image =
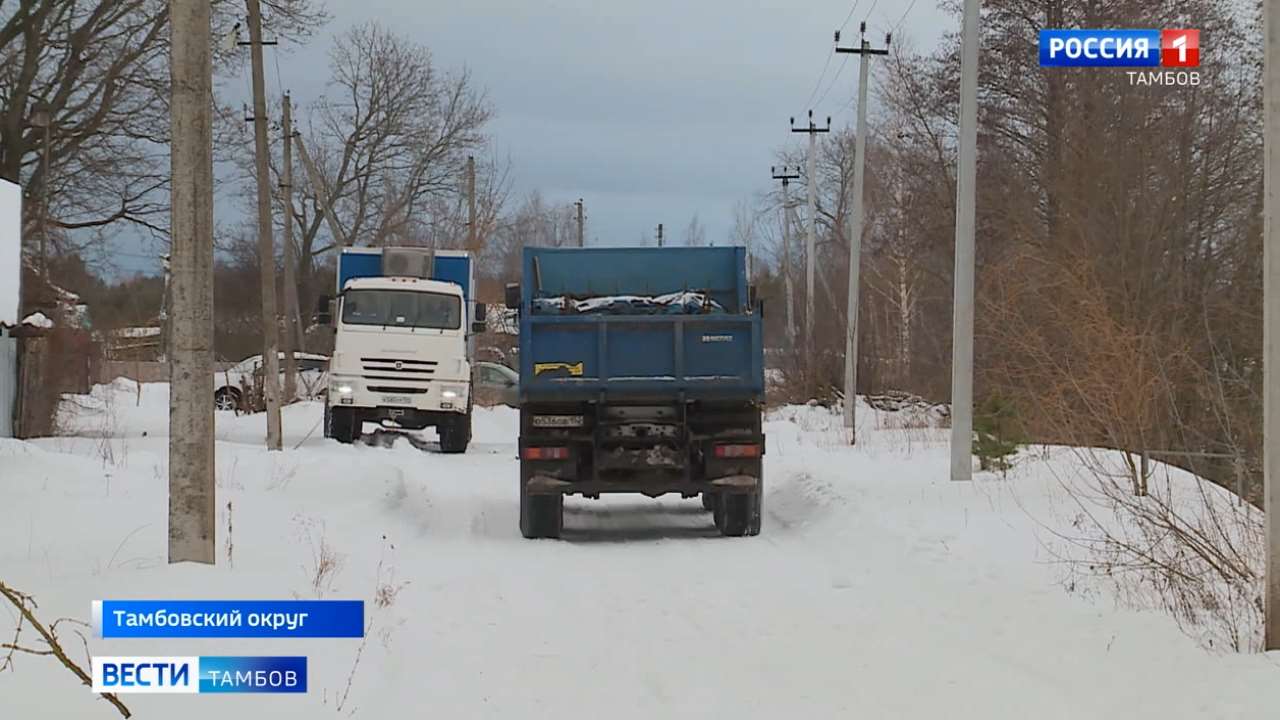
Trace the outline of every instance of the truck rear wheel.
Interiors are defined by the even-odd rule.
[[[361,422],[356,415],[355,408],[338,407],[329,409],[327,413],[327,436],[332,438],[343,444],[351,444],[361,436]]]
[[[527,539],[546,538],[560,538],[563,526],[563,495],[557,493],[546,495],[530,494],[527,490],[527,474],[522,470],[520,484],[520,516],[519,523],[522,536]]]
[[[443,423],[437,428],[440,439],[441,452],[451,454],[464,453],[468,447],[472,434],[471,419],[471,412],[469,411],[465,414],[450,419]]]
[[[707,492],[701,492],[701,503],[704,510],[709,511],[715,511],[716,497],[713,493]]]

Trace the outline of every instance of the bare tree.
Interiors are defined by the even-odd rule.
[[[705,227],[701,222],[697,213],[695,213],[690,220],[684,231],[684,241],[686,246],[701,246],[706,244],[706,232]]]
[[[47,239],[55,252],[78,250],[85,239],[101,238],[104,230],[130,225],[165,240],[168,232],[169,50],[169,17],[167,0],[24,0],[0,3],[0,177],[22,184],[28,193],[25,223],[50,228]],[[305,39],[326,17],[310,0],[273,0],[264,3],[273,35],[288,39]],[[213,0],[215,37],[230,32],[244,8],[233,0]],[[222,68],[231,56],[224,51],[221,57]]]
[[[315,296],[314,277],[321,257],[339,244],[327,227],[324,210],[329,204],[347,241],[357,245],[422,245],[459,248],[466,235],[465,159],[470,154],[482,156],[487,140],[483,129],[493,114],[489,102],[466,70],[448,72],[437,67],[428,49],[371,21],[338,35],[329,54],[330,80],[323,96],[303,108],[295,120],[300,140],[317,169],[319,187],[301,164],[293,170],[296,201],[293,212],[300,302],[308,307]],[[493,232],[507,188],[507,166],[495,160],[479,161],[477,169],[478,210],[481,238]],[[252,156],[242,152],[236,159],[245,180],[253,179]],[[271,174],[278,178],[281,170],[277,152],[272,152]]]

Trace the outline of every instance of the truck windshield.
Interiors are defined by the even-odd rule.
[[[342,320],[343,324],[388,326],[455,330],[461,326],[461,302],[459,297],[440,293],[392,290],[351,290],[346,292],[343,302]]]

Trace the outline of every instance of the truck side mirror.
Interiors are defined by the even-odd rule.
[[[475,305],[475,321],[482,323],[486,322],[487,316],[487,304],[477,302]]]
[[[478,320],[471,323],[471,333],[477,334],[485,332],[487,328],[487,324],[483,321]]]
[[[521,297],[521,286],[517,283],[510,283],[505,286],[505,304],[508,309],[519,309]]]
[[[330,295],[321,295],[318,299],[316,315],[316,322],[321,325],[330,326],[333,321],[331,307],[333,299]]]

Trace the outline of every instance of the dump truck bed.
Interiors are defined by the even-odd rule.
[[[521,309],[520,394],[523,400],[641,397],[677,398],[764,398],[762,317],[749,306],[743,248],[718,248],[656,248],[526,249]]]

